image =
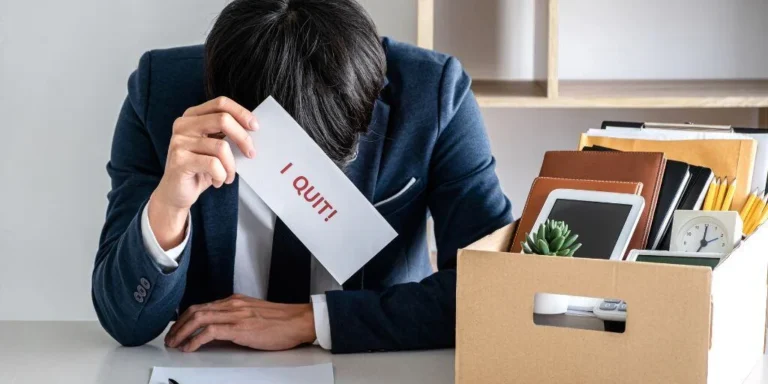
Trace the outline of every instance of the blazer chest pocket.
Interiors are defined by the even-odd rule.
[[[421,180],[416,178],[411,178],[399,191],[375,203],[374,206],[383,215],[391,214],[409,203],[423,191]]]

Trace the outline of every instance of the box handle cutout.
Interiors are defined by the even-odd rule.
[[[533,298],[533,321],[535,325],[609,332],[614,333],[624,333],[628,316],[628,306],[625,300],[617,299],[609,299],[585,297],[550,293],[536,293]]]

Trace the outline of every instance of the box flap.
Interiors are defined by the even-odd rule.
[[[479,250],[488,251],[505,252],[509,250],[511,241],[515,233],[518,222],[514,222],[501,228],[473,243],[463,249]]]
[[[652,382],[677,383],[702,383],[706,381],[709,339],[711,270],[707,268],[643,263],[634,263],[464,250],[458,258],[456,382],[460,384],[595,382],[648,383]],[[628,319],[624,334],[537,325],[533,323],[533,299],[536,292],[558,293],[582,296],[622,298],[628,302]]]
[[[740,245],[713,273],[712,290],[713,311],[712,316],[712,345],[709,355],[709,383],[741,383],[747,378],[755,364],[761,359],[764,352],[766,315],[766,302],[767,294],[766,279],[768,272],[768,228],[761,228]]]

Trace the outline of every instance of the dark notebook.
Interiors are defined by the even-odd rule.
[[[670,229],[673,214],[681,202],[691,179],[691,174],[690,167],[687,163],[671,160],[667,160],[666,166],[652,222],[646,247],[648,249],[654,250],[658,249],[665,234]],[[614,149],[597,146],[584,147],[584,151],[614,151]]]
[[[710,184],[714,177],[714,172],[709,168],[692,165],[690,166],[691,174],[691,180],[677,209],[686,210],[700,210],[703,205],[704,200]]]
[[[708,189],[711,182],[715,175],[710,168],[695,166],[691,165],[691,180],[677,209],[686,210],[700,210],[703,204]],[[671,226],[663,236],[660,244],[657,250],[669,250],[671,239]]]

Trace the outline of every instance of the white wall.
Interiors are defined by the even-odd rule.
[[[768,45],[765,40],[768,29],[768,0],[755,0],[563,0],[561,6],[560,54],[563,61],[561,76],[567,79],[623,78],[628,79],[768,78],[768,66],[764,63],[768,55]]]
[[[661,79],[730,78],[768,78],[768,66],[764,63],[768,55],[768,45],[764,41],[768,28],[768,0],[560,0],[560,76],[565,79]],[[497,78],[513,80],[533,79],[535,69],[546,68],[545,57],[538,57],[540,47],[546,49],[545,45],[535,45],[533,41],[544,42],[546,38],[546,0],[436,0],[436,49],[459,56],[476,78]]]
[[[105,170],[114,123],[125,92],[125,82],[143,50],[202,42],[215,14],[226,4],[226,0],[92,0],[0,1],[0,234],[0,319],[95,319],[90,300],[90,273],[105,209],[109,182]],[[766,15],[766,3],[760,0],[723,2],[716,0],[639,1],[579,0],[563,0],[562,4],[563,74],[570,78],[611,77],[768,77],[768,52],[757,36],[766,36],[768,28],[755,14]],[[574,148],[579,132],[606,119],[692,121],[754,125],[757,117],[753,111],[692,111],[520,110],[484,110],[502,183],[519,212],[545,149]],[[536,10],[530,0],[438,0],[437,49],[457,54],[474,76],[519,79],[532,79]],[[361,2],[370,10],[382,33],[406,41],[415,42],[415,0],[366,0]],[[629,60],[611,52],[619,35],[643,42],[633,45],[632,57],[651,57],[650,53],[667,52],[673,59]],[[649,20],[651,14],[663,14],[665,9],[674,10],[662,38],[651,29],[642,34],[632,14]],[[679,42],[693,30],[702,31],[695,36],[716,37],[719,45],[711,46],[708,38],[696,38],[691,45]],[[604,30],[588,23],[603,21],[611,16],[622,15]],[[709,60],[724,50],[730,54],[727,63]],[[723,15],[731,17],[725,27],[713,22]],[[686,7],[696,10],[695,21]],[[700,20],[710,21],[704,26],[697,25]],[[579,21],[592,14],[590,22]]]

